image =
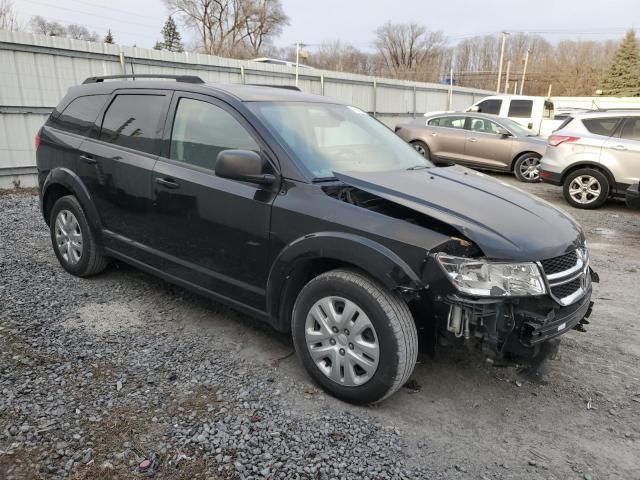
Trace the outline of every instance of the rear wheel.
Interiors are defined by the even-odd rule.
[[[534,153],[526,153],[519,156],[516,160],[514,166],[514,173],[517,179],[523,182],[530,183],[535,183],[540,181],[539,171],[541,155]]]
[[[424,157],[429,160],[431,156],[430,154],[430,150],[427,144],[421,141],[417,140],[415,141],[410,142],[410,143],[413,148]]]
[[[363,404],[379,402],[391,395],[407,382],[416,362],[418,345],[417,332],[412,315],[403,299],[368,277],[356,271],[338,269],[320,275],[309,282],[300,292],[294,306],[292,318],[292,330],[295,348],[298,356],[310,376],[332,395],[355,404]]]
[[[606,200],[609,194],[610,188],[609,182],[606,176],[600,171],[590,168],[583,168],[570,173],[566,177],[563,183],[563,190],[564,196],[568,203],[577,208],[586,209],[595,209],[600,207]]]
[[[88,223],[82,207],[74,196],[69,195],[60,198],[55,203],[51,211],[49,224],[52,243],[55,254],[63,268],[71,274],[82,277],[89,276],[102,272],[110,260],[100,254],[98,245]]]

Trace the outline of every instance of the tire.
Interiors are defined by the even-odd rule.
[[[427,144],[421,141],[417,140],[410,142],[410,145],[419,153],[428,160],[432,159],[431,158],[430,150]]]
[[[102,272],[109,263],[109,259],[101,255],[93,232],[89,226],[84,211],[75,196],[68,195],[57,200],[52,208],[49,221],[51,239],[54,252],[61,265],[67,272],[80,277],[87,277]]]
[[[354,404],[369,404],[379,402],[390,396],[408,381],[417,360],[418,338],[414,319],[403,299],[380,284],[357,271],[338,269],[321,274],[312,280],[301,290],[294,305],[292,317],[292,334],[297,356],[313,380],[334,396]],[[325,310],[330,311],[328,301],[339,315],[336,323],[317,306],[325,304]],[[331,330],[331,326],[340,327],[336,334]],[[316,320],[319,316],[325,328]],[[342,318],[348,309],[348,317]]]
[[[535,183],[540,182],[539,169],[541,156],[536,153],[525,153],[516,158],[514,165],[514,174],[519,181],[527,183]]]
[[[610,185],[606,175],[599,171],[591,168],[584,168],[569,173],[565,178],[563,182],[563,193],[565,198],[569,204],[576,208],[585,209],[596,209],[603,205],[609,195]]]

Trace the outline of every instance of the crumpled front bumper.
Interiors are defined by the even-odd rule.
[[[535,357],[540,352],[540,345],[573,329],[584,331],[584,325],[590,322],[586,320],[591,314],[593,303],[591,299],[592,289],[591,284],[580,299],[568,306],[562,306],[549,297],[536,297],[525,299],[470,299],[455,295],[449,295],[444,300],[450,307],[450,312],[459,312],[464,326],[460,330],[464,335],[453,335],[465,340],[479,342],[486,353],[501,357],[508,355],[527,358]],[[450,326],[451,318],[450,316],[446,328]]]

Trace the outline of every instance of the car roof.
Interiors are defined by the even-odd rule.
[[[306,93],[291,89],[291,86],[273,86],[215,83],[192,83],[158,80],[111,80],[95,83],[89,83],[71,87],[70,92],[75,96],[110,93],[118,89],[164,89],[186,91],[205,94],[218,93],[226,94],[242,102],[264,102],[268,101],[329,103],[336,104],[342,103],[323,96]]]
[[[611,109],[609,110],[603,110],[580,112],[570,113],[567,115],[578,119],[599,118],[619,117],[634,116],[640,116],[640,109]]]
[[[504,118],[497,115],[477,112],[436,112],[432,114],[424,114],[425,118],[446,117],[454,117],[465,116],[477,118],[484,118],[492,120],[497,121]]]

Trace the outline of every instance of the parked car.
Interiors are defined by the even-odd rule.
[[[427,352],[435,351],[439,338],[493,351],[495,356],[535,356],[545,342],[574,328],[581,328],[591,311],[592,271],[582,229],[571,217],[545,202],[484,175],[459,166],[437,168],[364,111],[322,97],[283,89],[242,85],[205,84],[197,77],[176,77],[177,82],[148,81],[140,74],[132,82],[97,76],[71,88],[36,136],[38,174],[42,213],[50,229],[53,250],[64,270],[81,278],[101,272],[113,258],[243,311],[292,336],[296,352],[310,376],[333,395],[354,403],[377,402],[391,395],[409,379],[416,361],[419,341]]]
[[[530,134],[538,135],[546,137],[562,123],[562,119],[556,119],[553,102],[544,97],[538,96],[532,96],[510,95],[505,94],[486,97],[477,102],[467,109],[468,112],[473,112],[490,114],[510,119],[517,123],[528,130]]]
[[[532,183],[539,181],[538,164],[546,148],[546,141],[538,137],[532,136],[530,132],[511,120],[490,115],[475,113],[439,113],[396,126],[396,134],[409,143],[421,154],[437,163],[453,162],[471,167],[499,171],[513,172],[520,181]]]
[[[599,208],[608,198],[626,199],[628,189],[636,185],[640,179],[640,110],[627,111],[614,110],[573,114],[562,125],[548,140],[549,145],[540,165],[542,181],[563,187],[564,196],[568,203],[576,208],[589,209]]]

